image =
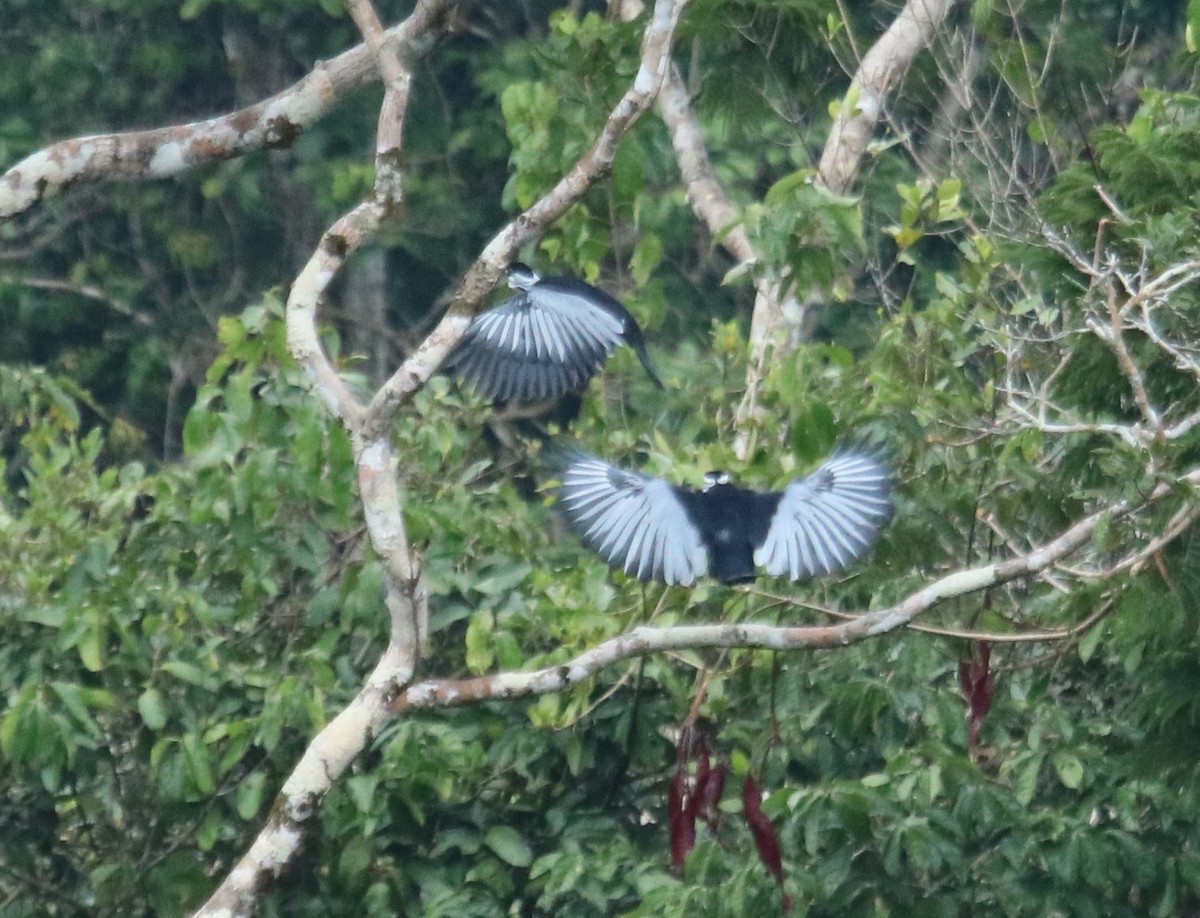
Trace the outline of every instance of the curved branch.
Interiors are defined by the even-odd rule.
[[[699,122],[692,107],[688,92],[678,68],[673,64],[669,67],[658,98],[658,110],[668,130],[678,166],[693,210],[707,225],[710,233],[741,264],[752,264],[758,261],[759,255],[741,222],[741,212],[732,202],[718,180],[707,151]]]
[[[817,180],[835,194],[846,193],[883,111],[886,98],[899,85],[918,53],[926,47],[956,0],[908,0],[901,12],[862,59],[831,128],[819,162]],[[746,390],[735,415],[736,438],[734,448],[739,458],[746,458],[753,449],[752,423],[760,411],[758,392],[771,357],[793,351],[809,334],[817,292],[793,290],[786,277],[773,280],[765,290],[760,286],[752,315],[750,337],[751,350]]]
[[[236,917],[250,914],[261,891],[295,859],[329,788],[392,716],[388,702],[411,679],[427,621],[427,601],[419,560],[410,547],[404,521],[394,451],[386,428],[400,400],[386,400],[378,393],[368,413],[342,380],[320,345],[315,316],[323,293],[349,255],[373,234],[400,200],[400,141],[410,82],[406,67],[390,57],[379,40],[380,26],[369,0],[351,0],[350,11],[378,55],[387,85],[377,136],[376,185],[373,195],[330,227],[294,284],[287,305],[288,346],[309,375],[323,400],[351,434],[365,518],[372,545],[386,566],[386,602],[391,618],[391,635],[387,649],[359,694],[314,740],[279,793],[268,821],[251,847],[197,915]],[[498,235],[467,275],[460,290],[457,315],[446,318],[417,353],[431,352],[430,340],[444,341],[447,349],[458,337],[446,338],[445,326],[465,331],[467,304],[478,302],[521,242],[535,236],[610,168],[617,143],[648,104],[661,79],[675,24],[686,0],[659,0],[645,37],[641,67],[633,86],[613,111],[594,147],[546,197],[542,198]],[[398,373],[389,384],[399,379],[413,392],[441,361],[437,355],[424,376]],[[476,291],[472,301],[462,297],[463,288]]]
[[[393,642],[382,657],[361,691],[313,740],[281,789],[266,823],[246,853],[209,899],[195,914],[195,918],[246,918],[253,914],[256,900],[295,858],[319,811],[320,803],[334,780],[341,775],[363,748],[365,738],[373,737],[391,717],[388,708],[395,676],[402,663]]]
[[[950,574],[920,589],[891,607],[858,615],[837,625],[792,627],[742,623],[661,627],[641,626],[582,653],[567,663],[529,672],[504,673],[467,679],[428,680],[408,686],[390,705],[395,714],[412,709],[463,705],[487,699],[506,699],[556,692],[584,681],[606,667],[626,659],[664,651],[720,647],[788,651],[845,646],[907,626],[914,618],[946,599],[961,596],[1044,571],[1087,543],[1101,523],[1120,518],[1169,494],[1173,485],[1160,484],[1144,505],[1124,501],[1086,517],[1043,546],[1018,557]],[[1200,467],[1183,476],[1178,483],[1194,487],[1200,483]]]
[[[111,179],[165,178],[206,163],[235,157],[266,148],[287,147],[352,92],[378,77],[374,57],[367,44],[361,44],[326,62],[320,63],[298,83],[262,102],[216,118],[157,129],[82,137],[60,141],[32,154],[0,175],[0,220],[12,218],[75,183]],[[393,46],[412,54],[421,52],[455,0],[421,0],[408,20],[388,32]]]
[[[788,285],[772,271],[753,270],[761,257],[741,222],[741,212],[732,202],[717,178],[705,145],[701,128],[679,69],[672,64],[668,70],[659,94],[657,108],[670,136],[676,159],[694,213],[704,221],[713,237],[742,265],[752,269],[755,295],[750,334],[751,359],[747,374],[747,391],[736,413],[734,453],[744,461],[752,449],[751,420],[757,413],[759,387],[764,374],[770,331],[783,323]],[[623,4],[619,12],[628,19],[629,4]]]
[[[376,184],[372,198],[355,208],[328,231],[294,285],[287,306],[288,344],[353,440],[358,481],[370,540],[385,566],[385,600],[391,624],[388,646],[360,693],[311,743],[279,793],[266,824],[249,849],[196,915],[230,917],[250,915],[261,892],[296,857],[329,788],[389,718],[387,702],[397,686],[412,678],[424,639],[428,615],[427,599],[418,559],[412,551],[405,526],[392,444],[386,437],[365,442],[359,433],[364,409],[338,375],[319,343],[314,316],[322,293],[349,253],[374,233],[383,219],[400,203],[401,186],[400,153],[411,82],[411,71],[384,41],[385,33],[370,0],[349,0],[350,11],[376,56],[387,87],[381,108],[376,141]]]

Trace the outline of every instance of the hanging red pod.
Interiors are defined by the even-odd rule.
[[[760,859],[782,889],[784,877],[779,837],[772,822],[762,809],[762,797],[760,785],[752,774],[747,774],[742,790],[743,812],[745,820],[752,833]],[[791,897],[784,892],[783,897],[783,913],[790,914],[794,910]]]

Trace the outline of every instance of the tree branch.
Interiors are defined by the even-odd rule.
[[[817,180],[835,194],[847,193],[889,95],[897,88],[919,52],[925,49],[956,0],[909,0],[899,14],[862,59],[831,128],[819,162]],[[750,352],[746,389],[735,416],[735,453],[744,460],[754,448],[752,425],[759,413],[758,394],[767,367],[775,353],[790,353],[809,335],[817,291],[795,291],[786,277],[762,277],[756,284],[756,298],[750,327]]]
[[[952,573],[914,592],[894,606],[858,615],[837,625],[791,627],[744,623],[658,627],[642,626],[600,644],[566,663],[530,672],[512,672],[467,679],[429,680],[411,685],[394,699],[390,707],[395,714],[413,709],[464,705],[487,699],[508,699],[556,692],[579,683],[616,662],[657,652],[717,647],[788,651],[846,646],[908,625],[914,618],[943,601],[1045,571],[1087,543],[1100,523],[1116,519],[1166,496],[1175,486],[1161,483],[1143,505],[1122,501],[1083,519],[1041,547],[1009,560]],[[1175,483],[1194,487],[1200,483],[1200,467],[1184,475]]]
[[[395,457],[388,429],[394,410],[427,378],[441,360],[435,342],[444,342],[446,351],[466,328],[467,309],[480,301],[522,241],[533,238],[610,168],[616,145],[653,98],[668,59],[671,36],[686,0],[659,0],[646,33],[640,69],[632,87],[611,114],[594,146],[553,190],[506,227],[486,249],[463,281],[456,304],[459,313],[446,318],[405,365],[428,366],[428,373],[399,371],[388,384],[401,395],[389,400],[383,387],[367,411],[343,382],[321,346],[316,327],[316,312],[325,289],[350,254],[370,238],[401,200],[400,143],[410,84],[408,69],[379,40],[383,30],[368,0],[350,0],[349,10],[378,56],[387,86],[377,136],[376,185],[372,196],[337,221],[326,233],[295,282],[287,304],[288,346],[307,372],[322,399],[351,434],[364,513],[373,548],[384,562],[391,633],[386,651],[356,698],[316,737],[281,790],[266,824],[243,858],[197,915],[238,917],[249,914],[262,891],[296,857],[329,788],[393,715],[387,707],[397,691],[412,678],[418,651],[425,637],[428,608],[419,559],[411,548],[405,527]],[[474,300],[465,299],[463,289],[474,291]],[[449,338],[446,326],[458,332]]]
[[[264,101],[220,117],[150,130],[89,136],[60,141],[26,157],[0,176],[0,220],[11,218],[74,184],[105,179],[141,179],[170,177],[201,164],[231,158],[266,148],[289,147],[297,137],[333,109],[350,93],[372,81],[377,72],[371,49],[364,43],[318,65],[296,84]],[[416,54],[423,50],[455,0],[422,0],[407,20],[387,33],[392,47]]]
[[[848,190],[883,110],[887,98],[901,82],[918,54],[929,45],[937,29],[945,18],[956,0],[908,0],[898,16],[864,56],[842,101],[820,159],[818,168],[821,181],[834,193],[843,194]]]
[[[401,202],[401,147],[412,76],[393,47],[385,43],[385,33],[370,0],[349,0],[350,11],[376,57],[386,85],[376,137],[376,182],[372,198],[355,208],[328,231],[294,286],[287,305],[288,344],[352,439],[360,494],[372,547],[385,564],[385,601],[391,624],[388,646],[359,694],[312,742],[279,793],[268,821],[239,863],[196,915],[239,917],[251,914],[262,891],[297,855],[329,788],[389,718],[387,703],[397,686],[411,680],[427,630],[428,605],[419,562],[408,541],[392,444],[386,436],[367,441],[360,436],[363,407],[342,382],[320,345],[314,319],[320,295],[348,255],[377,230],[380,223]]]
[[[759,255],[740,220],[741,214],[718,181],[707,152],[700,127],[678,68],[672,65],[660,91],[658,110],[669,132],[678,165],[694,212],[706,223],[710,232],[740,264],[751,268],[756,293],[750,332],[751,359],[747,374],[747,389],[736,413],[734,453],[744,461],[752,450],[751,421],[757,415],[759,390],[769,350],[766,345],[769,330],[781,324],[785,310],[784,301],[796,302],[786,292],[787,284],[773,272],[758,268]]]

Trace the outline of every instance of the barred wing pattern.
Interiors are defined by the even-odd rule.
[[[585,297],[559,291],[548,295],[536,287],[523,291],[475,318],[449,363],[458,375],[467,380],[480,395],[493,399],[535,401],[553,398],[583,387],[621,342],[622,321]]]
[[[567,466],[557,492],[565,512],[588,546],[595,550],[610,564],[643,581],[655,580],[688,586],[708,572],[708,553],[700,533],[689,518],[671,485],[667,482],[637,473],[620,470],[588,456],[575,456]]]
[[[782,492],[765,539],[754,552],[754,561],[772,575],[786,576],[793,580],[840,570],[865,553],[891,515],[891,478],[886,468],[870,455],[846,453],[831,459],[809,477],[795,479]]]

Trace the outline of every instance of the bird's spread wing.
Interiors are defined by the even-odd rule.
[[[708,556],[699,532],[689,519],[672,486],[663,480],[617,469],[591,457],[576,455],[566,467],[557,493],[564,512],[589,546],[598,552],[610,565],[642,580],[655,580],[687,586],[708,572]]]
[[[882,525],[890,518],[892,508],[890,501],[891,479],[888,470],[875,458],[863,454],[845,453],[833,457],[809,477],[795,479],[782,492],[764,540],[754,553],[755,563],[774,575],[788,576],[792,580],[828,573],[843,568],[866,552],[874,542]]]
[[[579,294],[555,291],[541,291],[536,287],[523,291],[475,318],[454,354],[450,365],[484,397],[532,401],[556,397],[586,384],[620,342],[622,327],[620,320]]]

